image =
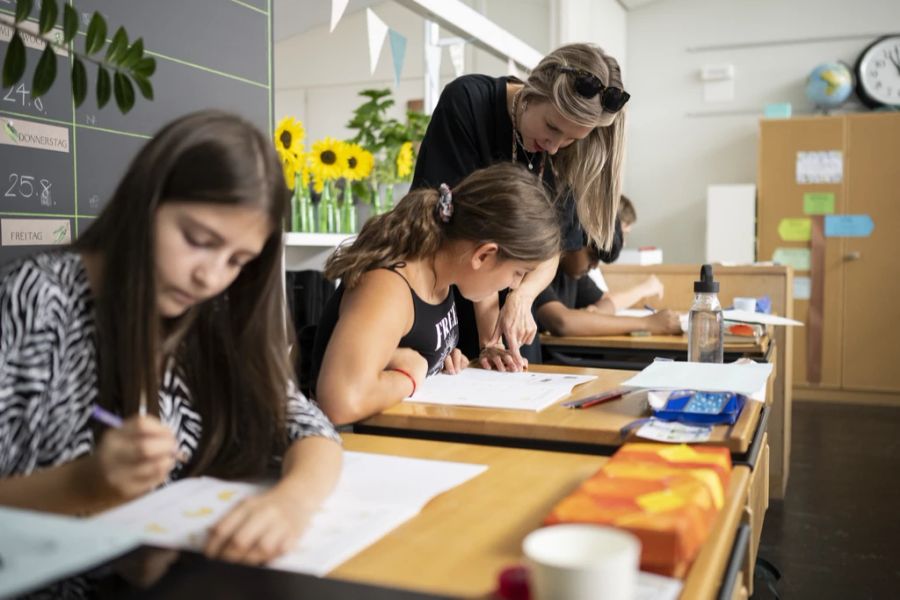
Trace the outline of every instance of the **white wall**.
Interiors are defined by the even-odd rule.
[[[756,181],[758,121],[765,103],[791,101],[795,113],[812,110],[803,93],[806,75],[817,64],[838,58],[852,65],[863,48],[876,36],[900,28],[900,3],[896,0],[864,0],[822,3],[817,0],[664,0],[630,11],[627,18],[627,86],[633,97],[630,103],[625,191],[637,205],[638,223],[629,240],[629,245],[657,244],[663,248],[666,262],[699,262],[704,257],[705,195],[708,183],[751,183]],[[733,64],[736,71],[734,101],[718,104],[704,103],[698,73],[703,64]],[[781,40],[789,43],[769,44],[758,47],[697,51],[688,48]],[[734,111],[731,116],[707,116],[711,111]],[[811,38],[822,40],[812,43],[798,43]]]
[[[392,2],[384,2],[371,8],[387,25],[407,37],[406,59],[399,88],[394,88],[393,69],[389,40],[385,41],[375,73],[370,76],[365,10],[346,14],[331,34],[328,23],[276,43],[274,53],[275,91],[275,121],[290,114],[301,119],[307,131],[307,144],[327,135],[341,139],[351,137],[353,132],[344,126],[363,99],[356,94],[366,88],[392,88],[397,103],[391,115],[403,119],[407,99],[423,99],[423,18]],[[469,4],[543,53],[549,49],[549,0],[477,0]],[[501,75],[507,73],[507,64],[485,52],[466,46],[466,71]],[[455,78],[446,47],[442,56],[441,77],[443,84]]]
[[[617,0],[554,0],[557,10],[554,35],[550,46],[556,47],[564,44],[578,42],[589,42],[597,44],[618,61],[623,70],[623,75],[627,81],[624,71],[627,61],[626,31],[627,23],[627,12]]]

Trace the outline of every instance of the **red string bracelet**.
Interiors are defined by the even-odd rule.
[[[390,368],[389,370],[398,372],[404,375],[409,379],[412,384],[412,391],[410,397],[414,395],[416,391],[417,386],[415,380],[410,373],[402,369],[398,368]]]

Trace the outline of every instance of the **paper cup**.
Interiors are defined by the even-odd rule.
[[[751,312],[756,312],[756,298],[750,297],[736,297],[733,299],[733,303],[735,310],[739,310]]]
[[[523,540],[523,550],[530,573],[530,588],[532,600],[632,600],[635,595],[640,555],[640,541],[631,533],[610,527],[581,524],[565,524],[542,528],[531,533]]]

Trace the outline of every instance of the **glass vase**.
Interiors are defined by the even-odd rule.
[[[346,181],[342,202],[340,206],[340,232],[345,233],[355,233],[357,229],[357,218],[356,209],[353,198],[351,181]]]
[[[332,181],[324,181],[323,190],[320,196],[318,208],[318,225],[317,230],[321,233],[336,233],[339,229],[339,213]]]
[[[308,233],[315,231],[314,209],[312,203],[310,191],[308,185],[303,185],[301,176],[298,172],[296,178],[294,192],[292,199],[292,231]]]

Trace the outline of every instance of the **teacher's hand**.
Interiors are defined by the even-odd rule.
[[[524,369],[527,364],[522,357],[519,350],[521,345],[531,343],[537,332],[537,326],[532,315],[531,309],[533,298],[527,298],[521,295],[519,291],[513,289],[507,296],[505,302],[500,311],[500,315],[489,345],[494,345],[500,342],[501,336],[506,342],[510,355],[514,361],[513,370],[520,371]]]

